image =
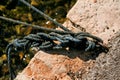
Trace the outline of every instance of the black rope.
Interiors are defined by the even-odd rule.
[[[15,23],[24,25],[28,26],[32,26],[34,30],[35,29],[39,29],[45,31],[51,32],[64,33],[62,34],[67,33],[71,33],[73,32],[63,31],[57,30],[43,27],[41,26],[31,24],[17,20],[11,19],[12,18],[8,18],[1,16],[0,15],[0,19],[8,21]]]
[[[13,48],[13,44],[11,43],[7,45],[6,50],[8,63],[8,67],[10,76],[10,80],[13,80],[16,76],[13,69],[12,70],[11,58],[10,54],[11,56],[10,52],[11,53]]]
[[[48,33],[44,33],[40,32],[35,34],[30,34],[27,36],[26,36],[22,39],[17,39],[13,41],[13,42],[9,44],[7,48],[7,52],[6,52],[8,56],[8,60],[10,75],[12,78],[10,79],[13,79],[13,74],[14,76],[13,72],[15,71],[12,70],[11,63],[10,54],[12,49],[17,50],[15,51],[19,51],[23,50],[21,51],[30,50],[28,49],[32,47],[36,47],[40,50],[41,49],[59,49],[68,47],[70,48],[74,48],[80,50],[89,51],[94,50],[92,51],[97,50],[99,50],[99,52],[104,52],[108,51],[106,47],[105,49],[105,47],[101,45],[103,41],[97,37],[84,32],[85,33],[73,34],[68,34],[70,33],[62,34],[53,32],[46,34]],[[58,44],[53,41],[59,41],[60,43]],[[91,38],[91,40],[89,39],[87,38]]]
[[[35,11],[49,20],[61,28],[65,31],[67,31],[72,32],[70,30],[66,28],[61,24],[54,20],[52,18],[45,14],[43,12],[31,5],[27,2],[24,0],[20,0],[20,1]]]

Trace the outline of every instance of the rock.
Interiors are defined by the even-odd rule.
[[[68,20],[63,24],[66,26],[66,27],[74,32],[86,31],[103,39],[104,43],[108,44],[108,45],[110,48],[109,52],[107,54],[103,53],[97,56],[91,55],[91,53],[82,51],[74,50],[66,51],[68,50],[45,51],[41,51],[37,52],[28,65],[22,72],[17,75],[16,80],[119,80],[120,78],[120,53],[119,55],[120,49],[120,37],[119,33],[120,27],[119,28],[120,22],[120,4],[119,6],[120,0],[78,0],[71,10],[69,12],[67,15]]]
[[[18,74],[19,75],[15,78],[18,80],[44,80],[44,79],[47,80],[73,80],[71,79],[74,73],[76,73],[76,71],[82,70],[83,72],[84,68],[82,67],[88,67],[88,64],[90,67],[93,63],[93,61],[83,62],[83,60],[79,57],[85,55],[80,53],[82,52],[78,51],[74,51],[74,50],[68,53],[66,50],[58,50],[56,51],[47,51],[49,52],[40,51],[36,54],[35,55],[33,59],[32,57],[32,59],[28,65],[23,71],[22,73]],[[80,54],[82,55],[79,55]]]
[[[119,6],[120,0],[78,0],[71,10],[68,12],[67,16],[68,20],[63,24],[66,26],[70,29],[75,29],[74,32],[83,31],[85,31],[97,36],[103,39],[105,43],[108,43],[111,38],[113,37],[116,32],[120,30],[120,26],[119,28],[120,22],[120,4]]]
[[[120,80],[120,32],[118,32],[115,37],[112,37],[114,38],[110,40],[109,48],[110,46],[110,48],[108,53],[106,54],[100,54],[98,58],[97,57],[94,65],[91,69],[90,67],[89,71],[85,74],[83,74],[82,80]]]

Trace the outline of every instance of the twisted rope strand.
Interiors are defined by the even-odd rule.
[[[20,1],[35,11],[46,18],[51,21],[56,25],[63,29],[65,31],[67,31],[72,32],[70,30],[66,28],[61,24],[54,20],[50,17],[38,9],[31,5],[27,2],[24,0],[20,0]]]

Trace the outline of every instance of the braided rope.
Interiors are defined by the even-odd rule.
[[[11,79],[15,78],[13,77],[13,73],[12,73],[13,71],[11,65],[10,54],[12,50],[19,51],[23,50],[21,51],[30,50],[28,49],[32,47],[36,47],[40,50],[41,49],[58,49],[70,47],[68,48],[74,48],[80,50],[89,51],[94,50],[92,51],[97,50],[100,52],[98,53],[103,52],[107,52],[108,50],[108,49],[101,45],[103,41],[97,37],[89,34],[88,33],[84,33],[74,34],[75,35],[71,34],[67,34],[69,33],[64,34],[56,33],[52,32],[47,34],[48,33],[44,33],[40,32],[36,34],[30,34],[27,36],[26,36],[22,39],[16,39],[11,43],[7,46],[8,63],[9,65],[10,63],[9,67],[10,75],[12,77]],[[58,44],[53,41],[59,41],[60,43]],[[93,39],[91,40],[87,39],[89,38]]]

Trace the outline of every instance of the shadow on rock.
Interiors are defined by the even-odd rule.
[[[43,50],[46,52],[50,54],[54,54],[63,55],[68,57],[72,59],[76,58],[77,57],[84,61],[94,60],[100,55],[98,54],[104,53],[100,50],[98,51],[96,50],[92,51],[88,51],[73,49],[68,50],[64,49],[60,49],[58,50]],[[107,53],[106,51],[105,53]]]

